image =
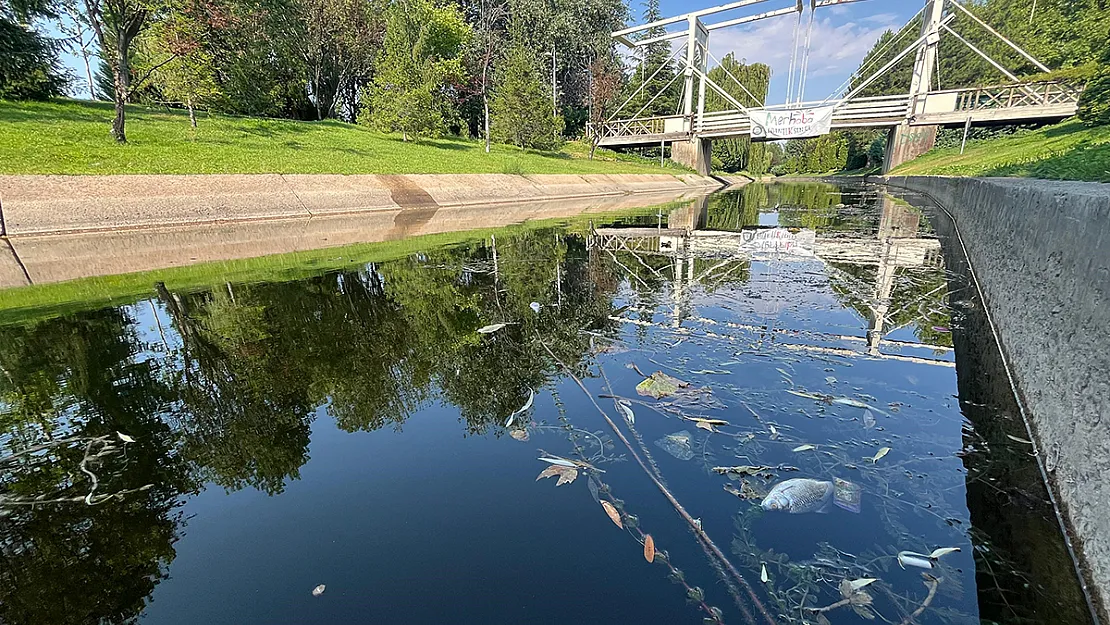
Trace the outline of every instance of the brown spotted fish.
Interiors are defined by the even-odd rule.
[[[827,513],[834,496],[834,486],[832,482],[803,478],[796,478],[787,480],[775,485],[761,504],[762,509],[770,511],[780,510],[795,514],[812,512]]]

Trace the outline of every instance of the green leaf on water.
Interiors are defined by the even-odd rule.
[[[637,385],[636,390],[639,395],[653,397],[651,398],[658,399],[672,395],[682,388],[688,387],[689,383],[670,376],[660,371],[657,371]]]
[[[876,463],[891,451],[891,447],[884,447],[879,449],[877,453],[871,458],[872,463]]]

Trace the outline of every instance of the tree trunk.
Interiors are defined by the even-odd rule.
[[[112,135],[118,143],[126,143],[125,123],[126,119],[125,104],[129,95],[131,79],[131,73],[127,51],[129,47],[130,40],[122,36],[117,39],[116,51],[117,57],[114,66],[115,115],[112,125]]]
[[[197,122],[193,98],[191,97],[192,96],[188,97],[186,102],[188,110],[190,122],[193,129],[197,129]]]
[[[89,60],[90,54],[83,38],[81,41],[81,51],[84,64],[86,70],[90,100],[97,100],[94,90],[94,81]]]
[[[489,111],[488,96],[483,90],[484,127],[485,147],[485,151],[488,155],[490,151],[490,128]]]

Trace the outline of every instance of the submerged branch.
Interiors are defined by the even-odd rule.
[[[562,367],[586,395],[617,436],[628,449],[630,453],[655,485],[687,523],[698,538],[721,562],[729,572],[747,591],[752,601],[769,625],[775,625],[774,620],[760,601],[749,584],[702,529],[662,482],[655,476],[618,427],[596,401],[579,377],[565,364],[558,358],[542,338],[538,337],[541,344],[554,361]],[[749,622],[756,622],[747,608],[740,606]]]

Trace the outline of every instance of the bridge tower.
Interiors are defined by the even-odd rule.
[[[709,32],[696,13],[688,15],[687,56],[684,73],[685,79],[682,104],[683,120],[683,129],[692,136],[689,140],[673,142],[671,146],[671,159],[693,169],[700,175],[706,176],[710,174],[711,166],[712,140],[696,137],[696,120],[700,120],[704,112],[706,89],[705,74],[708,68],[708,46]],[[698,95],[695,101],[695,87]]]
[[[930,90],[936,65],[945,0],[929,0],[924,10],[921,35],[925,40],[918,49],[911,80],[907,118],[888,131],[886,150],[884,157],[883,173],[932,149],[936,140],[938,126],[910,126],[910,118],[924,111],[925,98]]]

